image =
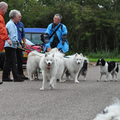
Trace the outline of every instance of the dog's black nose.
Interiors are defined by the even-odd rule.
[[[48,66],[50,66],[50,63],[48,63]]]

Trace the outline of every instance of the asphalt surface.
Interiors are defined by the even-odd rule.
[[[111,104],[113,98],[116,97],[120,99],[120,72],[118,75],[118,82],[111,81],[109,80],[108,82],[104,82],[105,77],[102,78],[102,81],[98,82],[96,80],[98,79],[99,75],[99,68],[97,67],[92,67],[88,68],[87,80],[85,81],[84,81],[82,76],[79,77],[80,83],[75,85],[74,81],[66,81],[65,83],[61,83],[57,82],[57,86],[54,90],[50,90],[50,88],[48,85],[48,81],[45,91],[40,91],[40,87],[42,86],[42,74],[40,80],[31,81],[27,80],[23,82],[4,82],[1,86],[0,84],[0,89],[2,89],[0,92],[0,120],[93,120],[97,114],[101,112],[106,106]]]

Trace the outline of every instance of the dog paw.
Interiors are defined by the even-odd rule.
[[[30,81],[33,81],[33,79],[30,79]]]
[[[60,83],[62,83],[66,81],[67,80],[60,80]]]
[[[75,83],[79,83],[79,81],[75,81]]]
[[[44,89],[45,88],[40,88],[40,91],[43,91]]]
[[[54,88],[54,85],[50,84],[51,90]]]

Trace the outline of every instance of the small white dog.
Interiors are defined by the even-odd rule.
[[[104,75],[105,73],[106,77],[105,82],[107,82],[108,78],[108,77],[111,73],[112,76],[112,80],[113,80],[115,75],[115,78],[116,76],[115,81],[117,81],[117,75],[119,71],[118,63],[114,61],[107,62],[103,59],[99,59],[96,64],[96,66],[99,66],[100,68],[100,77],[97,81],[101,80],[102,75]]]
[[[65,65],[65,69],[69,71],[70,76],[72,77],[75,82],[75,83],[79,83],[78,78],[79,71],[80,71],[83,65],[84,59],[83,60],[83,55],[81,54],[76,53],[75,55],[65,57],[64,60]]]
[[[49,54],[45,53],[45,54],[41,59],[39,65],[42,71],[43,78],[42,87],[41,86],[40,90],[44,90],[45,86],[45,82],[49,79],[50,80],[49,84],[51,88],[51,89],[55,88],[56,80],[59,79],[60,81],[61,82],[62,82],[61,77],[63,73],[64,69],[64,64],[63,55],[65,55],[59,52],[57,52],[53,54]]]
[[[94,119],[95,120],[120,120],[120,102],[117,98],[115,102],[115,103],[111,105],[106,107],[103,111],[103,113],[97,115]]]

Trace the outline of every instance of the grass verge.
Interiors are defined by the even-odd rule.
[[[103,60],[110,62],[108,61],[113,61],[120,62],[120,59],[115,59],[107,58]],[[101,58],[87,58],[89,59],[89,62],[96,62],[99,61],[97,60]]]

